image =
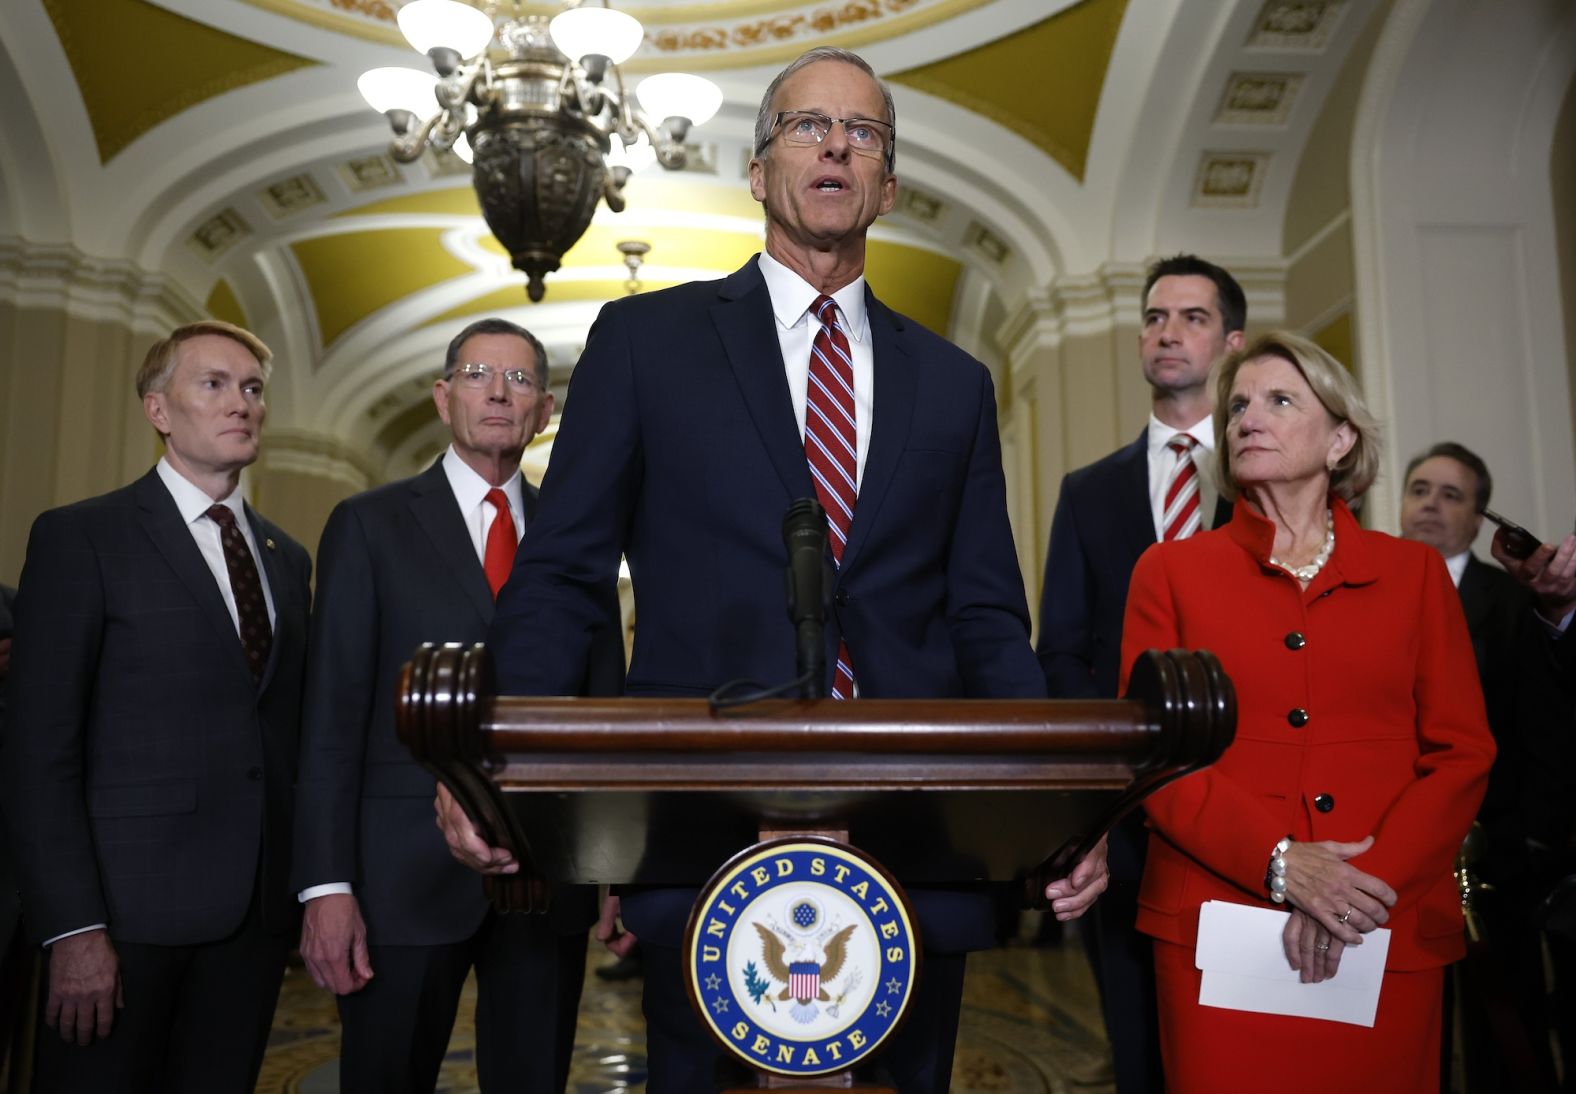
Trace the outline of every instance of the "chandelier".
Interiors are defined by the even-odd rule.
[[[654,159],[670,170],[686,163],[685,140],[691,127],[708,121],[721,106],[722,92],[712,81],[682,72],[646,76],[630,94],[618,66],[635,53],[645,37],[640,22],[626,13],[569,0],[553,19],[523,12],[522,0],[480,0],[479,7],[453,0],[413,0],[398,11],[398,24],[411,46],[431,60],[431,73],[409,68],[377,68],[364,73],[357,84],[369,104],[386,115],[395,133],[389,152],[399,162],[413,162],[428,148],[447,149],[472,164],[473,183],[488,227],[528,279],[527,293],[534,303],[545,295],[544,276],[558,269],[563,254],[584,234],[600,201],[617,213],[625,207],[624,186],[633,171]]]

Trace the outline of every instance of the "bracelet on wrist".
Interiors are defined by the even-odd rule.
[[[1286,897],[1286,864],[1283,856],[1294,840],[1288,835],[1276,843],[1272,850],[1266,875],[1265,884],[1271,901],[1277,904],[1285,903]]]

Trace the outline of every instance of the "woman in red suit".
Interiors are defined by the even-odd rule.
[[[1319,348],[1297,335],[1274,333],[1227,357],[1219,368],[1215,417],[1222,494],[1237,501],[1228,526],[1149,549],[1134,571],[1123,629],[1124,665],[1145,649],[1182,647],[1213,650],[1237,687],[1239,716],[1235,741],[1216,765],[1167,786],[1146,803],[1152,829],[1137,926],[1154,938],[1164,1067],[1171,1091],[1306,1090],[1324,1093],[1437,1091],[1443,967],[1464,953],[1463,922],[1451,863],[1481,800],[1494,751],[1460,602],[1437,550],[1360,528],[1347,506],[1372,483],[1378,467],[1378,430],[1348,372]],[[1284,956],[1306,983],[1338,976],[1342,951],[1382,924],[1393,932],[1374,1027],[1201,1006],[1194,957],[1201,903],[1210,899],[1285,909]]]

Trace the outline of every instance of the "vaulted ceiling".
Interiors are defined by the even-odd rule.
[[[1273,258],[1286,253],[1286,205],[1306,143],[1352,43],[1379,2],[1240,0],[639,0],[614,3],[643,20],[648,40],[628,71],[702,70],[724,87],[723,112],[691,135],[692,165],[679,173],[650,168],[630,181],[626,212],[601,211],[535,306],[481,220],[466,166],[447,154],[401,166],[387,154],[388,126],[357,95],[356,75],[378,64],[422,65],[397,32],[394,0],[12,0],[0,7],[0,90],[10,103],[0,140],[0,233],[157,273],[198,307],[256,328],[288,363],[273,396],[275,419],[346,438],[396,474],[438,443],[424,391],[444,341],[469,316],[505,313],[543,336],[561,382],[600,303],[627,291],[618,241],[635,238],[652,244],[639,278],[645,289],[729,272],[761,246],[761,214],[742,183],[755,107],[774,69],[813,44],[858,48],[895,86],[899,117],[899,207],[873,229],[868,273],[888,302],[937,330],[953,334],[958,302],[973,287],[1006,315],[1031,288],[1208,239],[1213,254]],[[562,5],[519,3],[518,9],[550,14]]]

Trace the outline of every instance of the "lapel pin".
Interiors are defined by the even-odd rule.
[[[271,538],[265,538],[265,545],[270,550],[275,550],[276,546],[275,541]]]

